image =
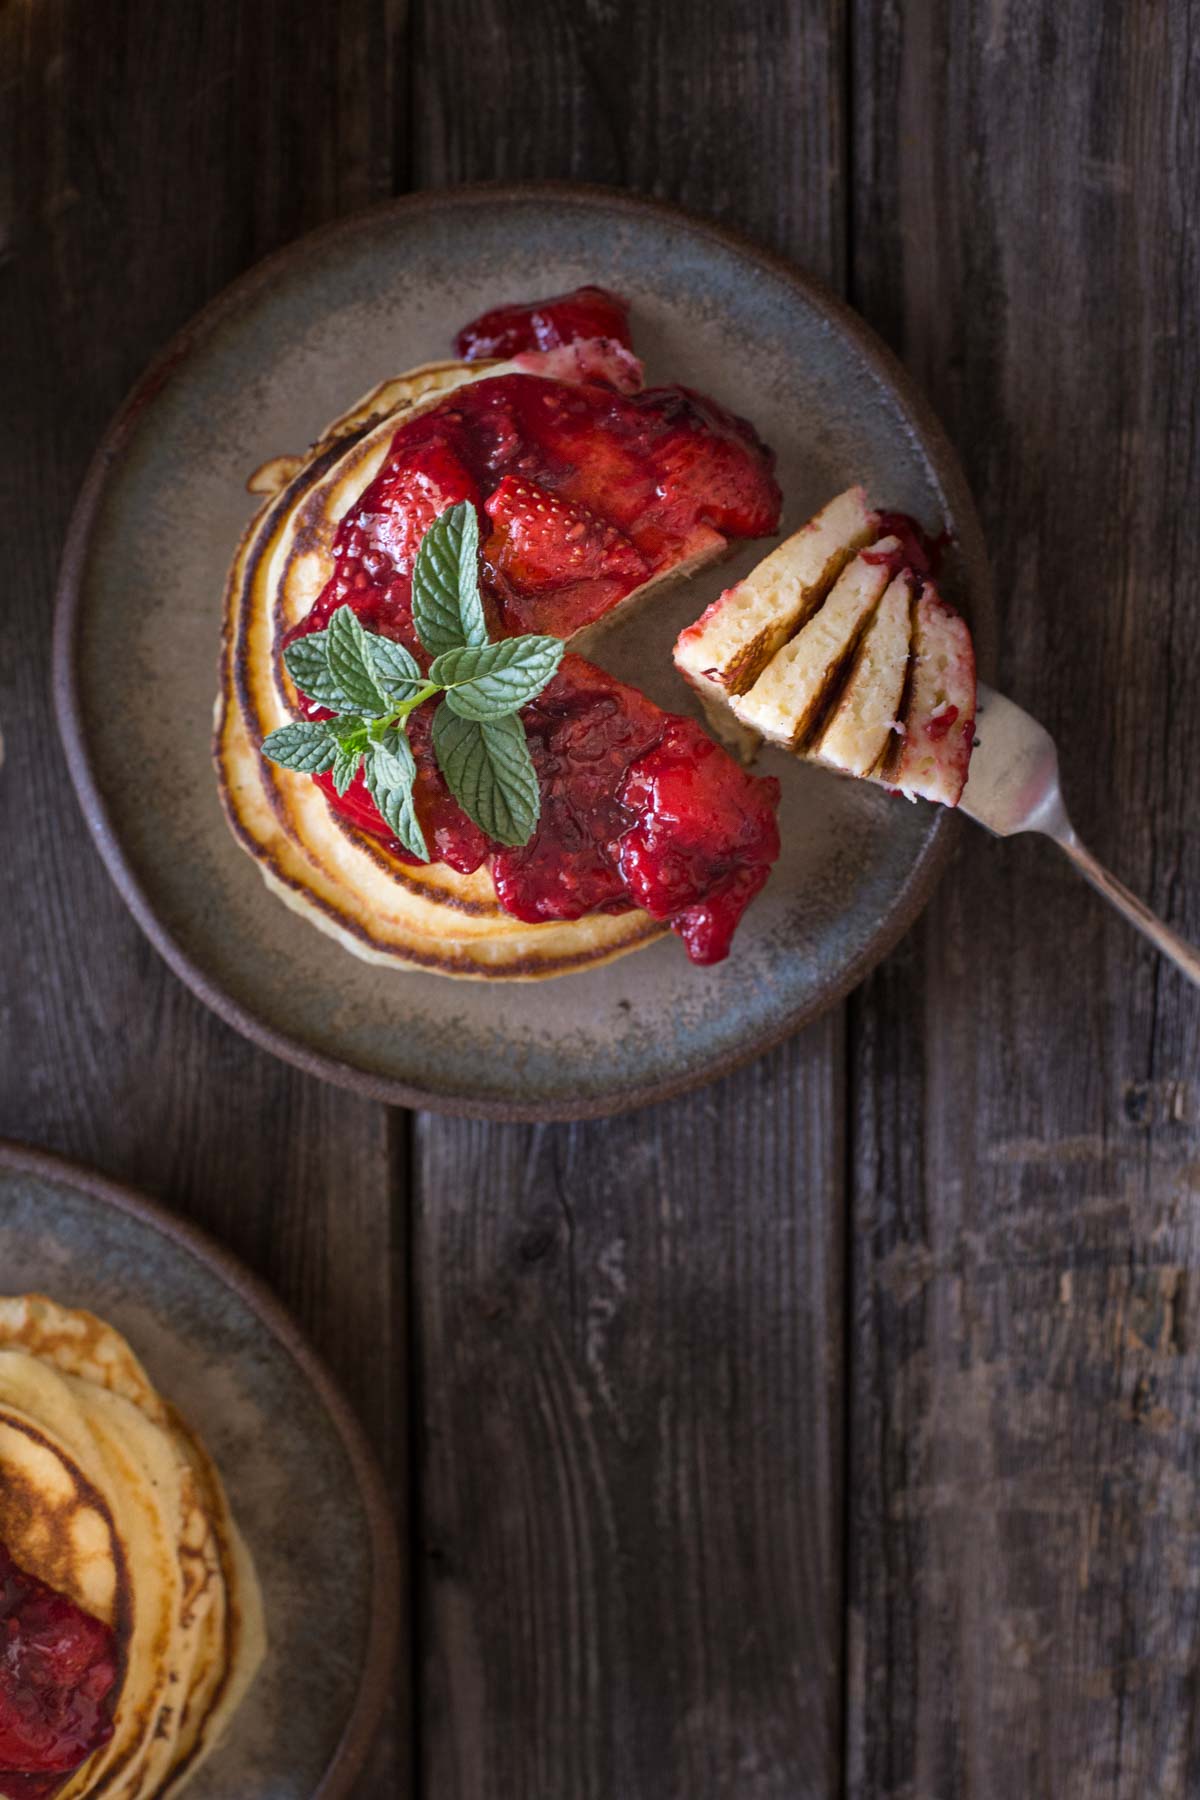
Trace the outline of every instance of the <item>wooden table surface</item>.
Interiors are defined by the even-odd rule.
[[[0,822],[0,1131],[75,1155],[200,1221],[274,1284],[336,1370],[388,1463],[406,1557],[407,1625],[393,1717],[360,1794],[460,1800],[924,1800],[1200,1794],[1200,1006],[1196,993],[1103,909],[1048,846],[964,832],[956,861],[920,925],[846,1006],[741,1074],[685,1100],[607,1124],[506,1128],[389,1111],[308,1079],[243,1043],[179,986],[127,916],[92,847],[66,777],[47,698],[52,586],[69,510],[102,427],[150,355],[231,277],[308,227],[396,191],[483,178],[575,177],[630,186],[742,227],[847,294],[927,387],[961,453],[990,537],[1001,620],[1000,683],[1059,735],[1072,812],[1093,847],[1178,927],[1200,938],[1200,0],[413,0],[6,0],[0,7],[0,414],[4,431]]]

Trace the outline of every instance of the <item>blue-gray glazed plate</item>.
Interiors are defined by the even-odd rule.
[[[361,1430],[329,1377],[273,1297],[225,1252],[144,1198],[57,1157],[0,1141],[0,1293],[38,1292],[97,1313],[125,1334],[161,1392],[193,1423],[218,1463],[262,1582],[269,1644],[267,1658],[223,1742],[188,1790],[189,1800],[342,1800],[353,1791],[389,1692],[398,1616],[397,1552],[385,1491]]]
[[[530,985],[466,982],[363,965],[272,897],[224,824],[209,756],[224,574],[251,509],[246,474],[271,455],[304,448],[328,419],[380,379],[447,353],[452,329],[490,304],[596,280],[626,293],[650,378],[687,382],[750,416],[778,454],[786,531],[851,482],[952,536],[945,585],[976,627],[987,672],[991,618],[986,559],[970,495],[946,438],[901,369],[857,317],[821,287],[746,241],[669,209],[606,191],[555,187],[463,190],[400,199],[312,234],[250,271],[185,330],[138,386],[101,447],[78,505],[64,561],[56,633],[56,693],[70,767],[93,835],[130,908],[177,973],[228,1022],[300,1066],[388,1101],[511,1119],[596,1116],[678,1093],[768,1048],[842,996],[894,943],[927,897],[948,851],[952,819],[769,752],[763,764],[782,779],[784,857],[740,928],[730,960],[713,970],[693,969],[673,936],[599,970]],[[691,703],[669,660],[676,631],[765,552],[759,543],[612,630],[596,657],[676,711]]]

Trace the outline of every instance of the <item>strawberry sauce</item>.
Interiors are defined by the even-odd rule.
[[[113,1631],[43,1583],[23,1571],[0,1544],[0,1795],[7,1800],[43,1800],[54,1793],[67,1775],[107,1742],[113,1733],[108,1702],[118,1675]]]
[[[586,339],[608,339],[631,349],[627,302],[622,297],[597,286],[584,286],[570,293],[535,302],[503,306],[491,310],[464,326],[454,339],[455,354],[469,361],[491,358],[507,358],[528,350],[548,350]]]
[[[494,636],[536,631],[565,637],[606,613],[642,583],[724,536],[757,538],[777,528],[780,500],[768,453],[745,422],[688,389],[663,387],[625,396],[599,383],[574,384],[527,374],[511,374],[475,382],[397,430],[385,465],[341,523],[334,539],[335,573],[295,635],[325,627],[332,612],[348,600],[368,628],[396,637],[419,652],[411,621],[411,573],[426,528],[449,506],[468,499],[481,509],[482,579]]]
[[[936,575],[949,537],[945,532],[933,539],[912,516],[901,512],[883,512],[876,515],[879,537],[895,537],[898,541],[896,548],[882,553],[872,548],[861,552],[864,561],[887,568],[892,576],[907,568],[921,581]]]
[[[513,372],[472,383],[395,431],[387,461],[335,533],[335,574],[289,640],[326,626],[335,609],[348,602],[367,628],[402,641],[426,665],[412,622],[411,573],[423,532],[447,506],[470,500],[480,513],[481,587],[493,638],[537,631],[564,638],[601,617],[648,580],[728,538],[760,537],[777,529],[780,503],[771,454],[748,423],[690,389],[665,387],[630,393],[591,372],[607,366],[601,338],[620,343],[626,371],[629,338],[623,302],[599,289],[488,313],[458,334],[459,354],[476,357],[548,351],[546,366],[560,370],[562,347],[582,342],[597,354],[579,358],[580,380]],[[542,790],[542,815],[534,843],[517,852],[494,846],[453,801],[433,757],[430,738],[434,702],[412,715],[408,731],[418,767],[417,810],[433,855],[464,874],[491,857],[497,897],[514,916],[537,922],[640,907],[673,923],[697,963],[726,956],[733,928],[778,854],[776,784],[747,776],[694,725],[673,717],[575,656],[523,716]],[[336,811],[410,863],[378,812],[360,775],[340,799],[329,775],[314,777]]]
[[[695,963],[709,964],[725,958],[740,915],[766,879],[781,847],[776,820],[779,783],[746,774],[694,721],[665,713],[642,695],[576,656],[566,655],[556,677],[522,715],[542,794],[540,821],[530,845],[496,851],[492,868],[497,895],[507,910],[526,921],[571,920],[593,911],[622,912],[637,905],[654,917],[670,921]]]

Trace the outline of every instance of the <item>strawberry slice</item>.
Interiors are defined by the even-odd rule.
[[[338,552],[359,561],[373,583],[393,574],[410,575],[420,543],[429,526],[447,508],[463,500],[478,501],[478,487],[470,472],[444,437],[433,437],[426,443],[393,456],[369,490],[370,507],[345,521],[339,532]]]
[[[658,485],[657,517],[668,530],[678,530],[682,521],[701,521],[733,537],[759,537],[777,529],[781,492],[770,474],[773,458],[748,422],[709,399],[684,388],[648,390],[630,403],[641,411],[652,451]]]
[[[542,300],[496,307],[465,325],[455,338],[455,352],[468,360],[511,357],[522,351],[551,349],[587,338],[610,338],[629,349],[631,345],[627,303],[622,297],[600,287],[587,285],[566,294]]]
[[[285,636],[284,647],[305,635],[325,629],[339,606],[349,603],[367,629],[397,638],[420,657],[423,653],[412,624],[411,572],[421,540],[430,524],[448,507],[464,499],[478,504],[479,485],[444,436],[436,432],[426,439],[393,451],[388,462],[363,495],[357,512],[352,510],[340,521],[334,541],[335,571],[307,615]],[[327,717],[322,708],[306,705],[306,717]]]
[[[533,482],[507,475],[484,504],[495,529],[485,545],[485,559],[495,573],[517,590],[539,592],[587,581],[611,580],[634,585],[647,577],[649,565],[629,538],[587,507],[569,502]]]

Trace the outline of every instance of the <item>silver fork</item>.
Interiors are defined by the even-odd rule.
[[[1194,983],[1200,986],[1200,953],[1160,919],[1104,867],[1082,843],[1071,824],[1060,790],[1057,748],[1048,730],[1014,703],[981,683],[978,690],[977,745],[972,757],[969,778],[959,808],[999,837],[1035,830],[1051,838],[1071,860],[1080,874]]]

